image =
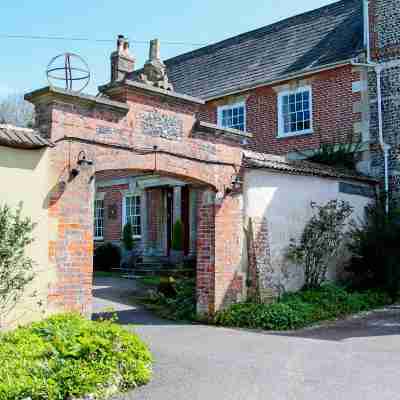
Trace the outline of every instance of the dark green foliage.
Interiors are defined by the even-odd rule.
[[[109,389],[126,390],[147,383],[151,376],[152,357],[147,347],[136,335],[109,321],[92,322],[76,314],[67,314],[53,317],[45,321],[33,324],[0,336],[0,400],[20,400],[28,398],[35,400],[58,400],[83,397],[84,395],[93,394],[98,398],[111,394]]]
[[[172,244],[171,246],[173,250],[178,251],[182,251],[183,249],[183,226],[181,221],[177,220],[174,225],[173,227]]]
[[[353,210],[349,203],[342,201],[333,200],[322,206],[312,203],[311,206],[315,213],[306,225],[302,234],[298,241],[292,239],[287,254],[288,258],[294,262],[302,266],[304,270],[305,281],[304,288],[314,288],[318,287],[325,281],[327,272],[328,266],[334,260],[341,248],[342,241],[344,237],[344,231],[347,221]]]
[[[33,269],[34,263],[32,259],[25,254],[26,247],[33,242],[32,233],[35,227],[30,218],[26,218],[22,217],[22,202],[14,212],[8,205],[0,206],[0,316],[7,313],[12,309],[23,294],[28,284],[34,278]]]
[[[128,251],[132,251],[134,247],[133,233],[133,229],[131,223],[126,223],[123,229],[123,241],[124,249]]]
[[[157,293],[149,299],[146,299],[146,303],[152,307],[158,314],[166,318],[176,320],[194,320],[196,316],[196,300],[195,279],[180,279],[175,282],[174,286],[176,293],[173,297],[168,297],[161,293]]]
[[[317,289],[310,289],[291,294],[286,294],[278,301],[272,304],[244,303],[235,304],[226,310],[217,313],[215,319],[216,325],[251,328],[258,328],[268,330],[288,330],[301,328],[325,320],[331,320],[355,313],[383,306],[391,301],[390,297],[384,292],[376,290],[372,290],[360,293],[348,291],[342,288],[332,285],[324,285]]]
[[[351,233],[352,240],[349,245],[349,249],[353,255],[347,268],[348,271],[352,273],[353,286],[363,288],[380,287],[388,291],[393,297],[397,297],[400,287],[400,215],[398,209],[392,205],[388,214],[385,213],[385,200],[380,200],[366,208],[366,218],[358,223],[353,225]]]
[[[161,294],[166,297],[169,298],[175,298],[177,294],[176,286],[176,282],[175,279],[169,276],[161,276],[160,279],[157,290],[159,294]]]
[[[310,161],[334,167],[338,168],[355,170],[357,161],[356,155],[360,148],[362,142],[360,142],[355,145],[352,143],[328,143],[322,144],[320,148],[311,156],[307,158],[309,162]]]
[[[94,254],[94,271],[109,271],[113,268],[119,267],[121,258],[120,250],[119,247],[111,243],[106,243],[99,246],[95,249]]]

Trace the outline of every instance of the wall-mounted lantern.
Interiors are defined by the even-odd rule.
[[[77,162],[77,166],[70,171],[71,177],[74,178],[79,175],[80,171],[80,170],[82,167],[91,166],[94,164],[93,160],[88,159],[84,150],[81,150],[78,155]]]

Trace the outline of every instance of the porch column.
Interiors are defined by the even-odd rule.
[[[178,220],[182,220],[181,210],[181,206],[182,192],[181,186],[175,186],[173,189],[173,197],[174,195],[173,202],[173,224],[175,224]]]

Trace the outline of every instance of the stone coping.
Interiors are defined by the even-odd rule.
[[[236,137],[241,138],[252,138],[253,134],[249,132],[245,132],[237,129],[221,127],[215,124],[203,121],[197,120],[196,125],[196,130],[201,131],[209,132],[210,133],[227,135]]]
[[[129,112],[129,106],[125,103],[112,100],[104,97],[85,94],[72,91],[68,91],[58,87],[48,86],[29,93],[25,94],[24,99],[30,102],[35,103],[38,98],[45,97],[55,96],[65,100],[69,100],[73,99],[79,102],[89,104],[93,106],[102,106],[113,110],[118,112],[125,113]]]
[[[151,95],[162,96],[176,100],[188,103],[199,105],[203,105],[206,103],[204,101],[198,98],[183,94],[172,91],[165,90],[151,85],[131,80],[125,80],[123,81],[113,82],[105,85],[99,86],[98,89],[101,92],[106,94],[111,93],[116,90],[126,87]]]

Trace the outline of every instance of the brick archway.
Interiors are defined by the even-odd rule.
[[[234,135],[223,135],[216,129],[199,125],[196,116],[200,101],[179,96],[170,92],[154,93],[154,89],[122,91],[123,101],[76,95],[57,89],[46,88],[25,96],[36,105],[37,117],[41,134],[52,140],[55,145],[51,150],[51,169],[54,176],[54,189],[49,195],[49,214],[57,228],[57,236],[50,239],[49,263],[57,269],[57,281],[52,285],[48,301],[59,308],[90,313],[91,307],[93,236],[93,215],[94,175],[99,171],[124,170],[152,172],[195,182],[201,189],[198,206],[197,283],[198,313],[211,314],[225,305],[242,298],[245,288],[241,271],[242,255],[242,193],[231,193],[232,179],[240,173],[242,152],[239,138]],[[174,127],[174,135],[165,137],[159,125],[164,121],[170,131]],[[82,162],[83,156],[94,163]]]

